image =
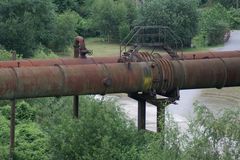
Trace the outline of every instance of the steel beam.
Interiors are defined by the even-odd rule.
[[[138,103],[138,130],[145,130],[146,128],[146,101],[142,100],[139,100]]]

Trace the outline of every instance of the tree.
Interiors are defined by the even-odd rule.
[[[136,7],[135,9],[134,4],[132,1],[120,0],[116,1],[112,0],[101,0],[97,1],[94,1],[94,2],[91,8],[91,17],[93,26],[96,30],[100,31],[101,35],[102,35],[109,41],[113,39],[114,40],[119,40],[119,30],[126,27],[126,25],[129,29],[130,27],[133,23],[134,18],[135,20],[136,14]]]
[[[4,0],[0,2],[0,44],[4,46],[8,50],[15,50],[19,53],[23,54],[24,57],[28,57],[32,55],[34,50],[36,49],[39,44],[46,44],[51,37],[52,30],[54,25],[53,21],[55,16],[54,7],[51,1],[47,0],[46,1],[38,0],[14,0],[10,1]]]
[[[93,0],[86,0],[88,1],[84,0],[53,0],[53,2],[56,6],[57,8],[57,12],[62,13],[69,10],[72,11],[74,11],[78,13],[81,17],[85,17],[88,16],[89,12],[87,12],[88,9],[93,2]]]
[[[95,100],[91,97],[87,96],[88,97],[81,97],[81,102],[82,106],[80,111],[83,116],[78,119],[73,119],[70,113],[69,106],[63,105],[64,107],[55,106],[56,112],[55,110],[54,115],[49,116],[49,120],[50,124],[45,126],[49,134],[50,138],[50,149],[52,153],[52,158],[57,160],[62,159],[93,159],[97,160],[104,159],[127,159],[138,160],[139,158],[138,152],[146,142],[144,138],[144,133],[138,132],[133,123],[126,119],[125,115],[121,112],[119,108],[115,106],[112,102],[102,102]],[[45,119],[47,118],[45,114]]]
[[[197,32],[197,23],[198,17],[197,8],[198,4],[197,1],[193,0],[177,0],[179,1],[171,0],[154,0],[150,1],[146,1],[142,7],[140,13],[138,20],[139,25],[157,25],[166,26],[172,29],[180,38],[183,43],[184,47],[189,47],[191,44],[191,40]]]
[[[58,15],[57,14],[56,21],[53,32],[52,33],[53,37],[50,41],[48,45],[48,47],[54,51],[62,51],[68,46],[71,44],[75,36],[77,36],[76,29],[77,31],[77,27],[80,27],[81,18],[76,12],[72,11],[65,11],[65,12]]]
[[[215,3],[219,3],[225,7],[227,8],[231,8],[231,7],[235,8],[239,8],[239,0],[211,0]]]
[[[229,31],[230,27],[230,16],[227,10],[222,5],[218,4],[211,8],[208,8],[202,11],[201,16],[199,23],[199,30],[200,28],[199,34],[202,34],[206,42],[206,44],[210,45],[214,45],[221,44],[224,42],[224,37],[227,31]]]

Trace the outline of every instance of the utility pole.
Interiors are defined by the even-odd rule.
[[[16,101],[17,100],[13,99],[11,101],[11,111],[10,126],[10,139],[9,154],[9,160],[13,160],[14,159],[14,155],[15,139],[15,122],[16,106]],[[16,51],[12,51],[12,60],[16,60]]]

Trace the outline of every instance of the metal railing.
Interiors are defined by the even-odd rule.
[[[130,32],[122,41],[120,45],[120,55],[121,57],[123,53],[128,51],[128,47],[130,47],[134,46],[134,48],[138,48],[139,49],[143,47],[153,47],[153,51],[152,52],[157,48],[161,48],[168,52],[170,52],[165,48],[167,47],[172,49],[170,50],[176,54],[177,54],[177,50],[180,50],[182,55],[182,52],[183,44],[181,40],[169,27],[161,26],[135,26]]]

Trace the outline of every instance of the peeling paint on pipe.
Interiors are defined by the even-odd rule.
[[[37,67],[9,68],[4,68],[0,69],[0,99],[29,98],[60,96],[82,95],[91,94],[123,93],[144,92],[148,92],[151,90],[155,90],[162,95],[167,95],[167,93],[177,88],[182,89],[211,88],[217,88],[239,86],[240,84],[240,58],[214,58],[216,59],[194,60],[176,60],[172,61],[165,59],[159,59],[153,62],[121,63],[89,65],[61,65]]]
[[[65,58],[51,59],[47,59],[31,60],[33,59],[26,60],[6,61],[0,61],[0,68],[17,67],[35,67],[44,66],[65,65],[80,65],[89,64],[110,63],[117,63],[119,59],[119,57],[90,57],[86,58]],[[223,52],[203,52],[185,53],[183,54],[183,58],[184,60],[203,59],[224,58],[229,58],[240,57],[240,51],[225,51]],[[151,61],[151,57],[155,57],[155,59],[159,59],[164,58],[171,60],[173,59],[170,56],[166,54],[162,55],[148,56],[152,54],[147,53],[139,52],[143,56],[139,57],[139,61]]]

